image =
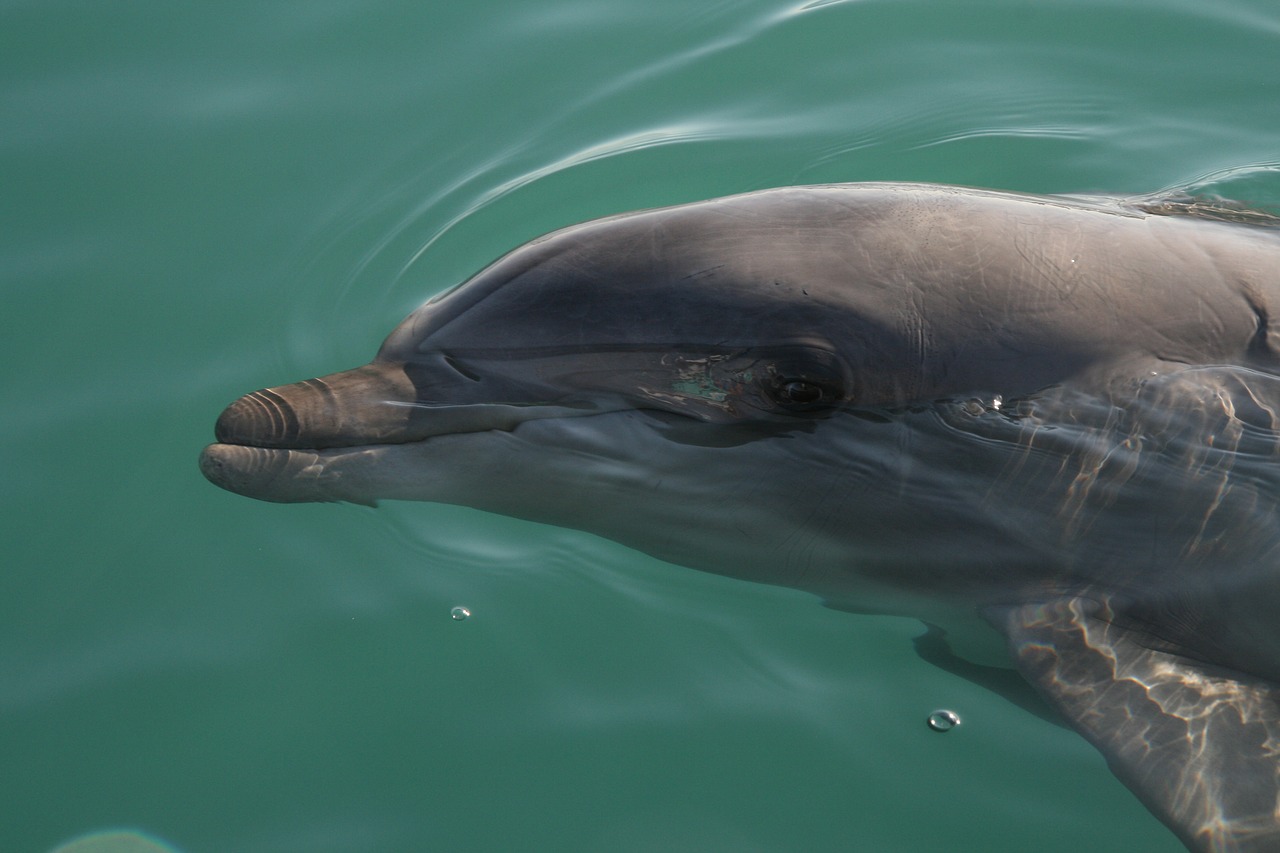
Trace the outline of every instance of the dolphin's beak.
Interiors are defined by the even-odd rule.
[[[299,483],[318,479],[326,449],[409,442],[422,438],[421,419],[415,407],[416,391],[401,365],[377,361],[366,366],[297,383],[251,392],[229,405],[218,419],[215,428],[216,443],[205,448],[200,457],[200,470],[212,483],[235,493],[266,500],[325,499],[316,493],[297,497]]]
[[[229,405],[217,420],[214,432],[219,443],[267,448],[301,448],[316,449],[373,444],[398,443],[422,437],[412,434],[415,388],[400,364],[374,363],[359,368],[301,382],[252,392]]]
[[[459,373],[432,352],[408,367],[399,361],[377,360],[365,366],[293,384],[258,390],[238,399],[225,409],[215,424],[216,442],[203,449],[199,463],[204,476],[216,485],[244,496],[273,501],[363,500],[350,483],[362,452],[382,454],[392,446],[408,447],[436,436],[491,430],[511,430],[524,421],[549,417],[573,417],[625,406],[619,401],[601,404],[582,400],[547,401],[538,390],[526,390],[517,384]],[[523,367],[523,361],[508,364],[513,371]]]

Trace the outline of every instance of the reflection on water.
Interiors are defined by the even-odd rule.
[[[55,847],[50,853],[181,853],[181,850],[153,836],[134,830],[111,829],[92,832]]]

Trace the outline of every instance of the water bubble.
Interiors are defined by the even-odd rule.
[[[961,722],[959,715],[949,710],[941,709],[935,711],[928,716],[928,726],[935,731],[942,732],[946,732],[958,726]]]
[[[467,607],[458,606],[451,609],[451,617],[456,621],[461,621],[465,620],[471,616],[471,612]]]

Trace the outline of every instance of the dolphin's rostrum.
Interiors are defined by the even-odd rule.
[[[1194,851],[1280,851],[1280,320],[1280,233],[1259,216],[1189,202],[1055,198],[910,184],[861,184],[779,189],[590,222],[532,241],[411,314],[366,367],[247,395],[223,412],[200,466],[216,485],[267,501],[414,499],[457,503],[599,533],[674,562],[722,574],[810,590],[838,608],[919,616],[966,657],[1006,653],[1052,707],[1105,754],[1115,773]]]

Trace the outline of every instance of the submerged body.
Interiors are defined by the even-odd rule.
[[[213,482],[249,496],[275,501],[412,499],[456,503],[591,531],[692,568],[810,590],[839,608],[916,616],[939,627],[971,656],[1003,649],[1049,702],[1106,754],[1115,772],[1193,849],[1280,850],[1280,263],[1280,231],[1194,215],[1195,208],[1050,198],[921,185],[868,184],[774,190],[586,223],[531,242],[408,317],[365,368],[247,395],[225,411],[200,464]]]

